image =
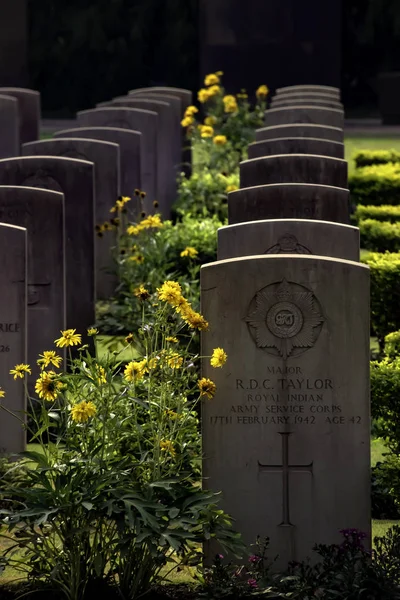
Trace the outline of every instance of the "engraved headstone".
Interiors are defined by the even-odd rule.
[[[287,218],[324,220],[341,223],[349,224],[350,206],[349,190],[332,186],[295,183],[281,183],[243,188],[228,194],[228,215],[230,224],[267,219],[282,219]]]
[[[154,199],[156,199],[157,183],[157,139],[158,117],[156,112],[141,109],[110,107],[100,108],[78,112],[77,116],[79,127],[111,127],[127,129],[135,131],[140,131],[142,133],[141,144],[141,174],[142,188],[146,192],[147,196],[145,204],[146,211],[151,207]]]
[[[0,94],[16,98],[18,102],[20,121],[20,142],[21,144],[39,139],[40,135],[41,103],[40,93],[37,91],[23,88],[5,87],[0,87]]]
[[[32,370],[30,381],[34,381],[38,374],[37,360],[39,353],[54,348],[54,341],[66,327],[65,264],[64,225],[64,195],[58,192],[42,189],[18,186],[0,186],[0,222],[25,227],[28,233],[27,323],[28,345],[28,361]]]
[[[131,97],[117,98],[112,101],[113,105],[130,108],[148,110],[157,113],[158,117],[157,138],[157,194],[156,198],[159,203],[159,211],[165,219],[171,218],[171,208],[176,199],[177,193],[177,166],[174,162],[174,158],[177,154],[176,149],[176,143],[178,143],[178,152],[180,139],[174,139],[175,130],[174,115],[170,105],[166,102],[154,99],[149,99],[132,96]]]
[[[344,159],[344,143],[314,138],[309,138],[295,137],[293,138],[279,138],[260,141],[252,143],[248,146],[248,155],[250,159],[271,155],[290,154],[314,154],[322,156],[330,156]]]
[[[274,108],[268,109],[265,113],[265,126],[271,126],[298,123],[310,123],[330,126],[343,129],[344,125],[344,114],[343,110],[319,107],[310,105],[281,108]]]
[[[110,127],[83,127],[79,128],[69,129],[55,132],[54,138],[67,138],[72,137],[102,140],[118,144],[120,149],[120,168],[121,174],[120,193],[125,196],[132,196],[132,202],[127,205],[128,211],[135,215],[135,210],[131,207],[134,203],[133,193],[136,188],[141,189],[141,140],[142,134],[138,131],[134,131],[126,129]]]
[[[216,384],[216,396],[203,402],[203,486],[222,493],[221,507],[235,518],[235,526],[247,544],[253,544],[258,536],[270,538],[269,556],[280,556],[274,568],[286,568],[289,561],[301,561],[309,556],[315,543],[341,543],[340,529],[355,528],[365,532],[369,544],[371,527],[370,496],[369,339],[369,272],[366,266],[350,261],[311,255],[284,255],[280,254],[237,258],[202,266],[202,311],[211,328],[202,335],[202,356],[211,356],[214,347],[223,347],[229,358],[224,369],[213,369],[204,357],[202,375]]]
[[[18,155],[20,147],[19,134],[19,118],[18,101],[15,99],[8,96],[0,95],[0,158],[5,158]]]
[[[317,106],[328,108],[332,108],[340,110],[343,110],[343,104],[337,101],[331,100],[325,100],[314,98],[310,98],[308,97],[297,99],[290,97],[277,97],[276,100],[271,101],[271,108],[280,108],[302,106]]]
[[[329,86],[315,85],[292,85],[294,86],[281,87],[276,89],[276,95],[279,96],[287,94],[309,93],[321,93],[340,99],[340,89],[336,87]]]
[[[335,97],[330,94],[319,92],[296,91],[298,92],[293,92],[284,94],[280,94],[273,96],[271,100],[271,105],[275,102],[281,101],[296,100],[319,100],[337,103],[341,101],[339,97]]]
[[[100,225],[111,218],[110,210],[114,205],[120,192],[119,151],[119,146],[114,143],[96,140],[73,138],[60,138],[29,143],[22,146],[22,154],[26,156],[57,156],[84,160],[94,163],[95,187],[95,222]],[[114,232],[109,232],[102,238],[96,237],[96,298],[104,300],[110,298],[114,292],[117,284],[117,280],[112,253],[112,249],[116,243],[116,237]]]
[[[73,328],[82,334],[82,340],[86,341],[86,329],[95,323],[95,268],[94,245],[94,166],[92,162],[62,157],[36,156],[5,159],[0,161],[0,185],[30,187],[54,190],[64,194],[65,202],[66,294],[66,316],[67,328]]]
[[[296,123],[298,124],[281,125],[261,128],[256,130],[256,141],[261,141],[265,139],[274,139],[282,137],[286,138],[299,137],[308,137],[320,139],[325,139],[339,142],[343,142],[344,138],[344,134],[343,129],[335,127],[304,123]]]
[[[301,154],[283,154],[247,160],[240,163],[240,188],[273,183],[308,183],[334,186],[347,188],[347,162],[341,159],[324,156]]]
[[[218,260],[222,260],[236,257],[266,254],[310,254],[344,259],[358,262],[360,257],[360,236],[358,228],[348,225],[318,220],[281,219],[277,220],[262,220],[230,225],[218,229]]]
[[[0,223],[0,282],[1,292],[0,315],[0,373],[1,387],[5,394],[4,398],[0,398],[0,403],[6,410],[0,408],[0,454],[21,452],[25,450],[26,442],[26,433],[22,423],[26,422],[26,403],[24,386],[20,382],[15,382],[9,372],[18,364],[26,363],[27,359],[26,309],[27,289],[27,231],[23,228]],[[7,410],[17,415],[18,419],[9,414]]]

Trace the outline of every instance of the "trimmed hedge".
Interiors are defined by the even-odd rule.
[[[380,252],[388,251],[389,252],[400,252],[400,223],[383,222],[371,219],[366,219],[359,223],[361,247],[371,251]]]
[[[357,204],[372,205],[400,205],[400,164],[389,163],[382,165],[374,165],[357,169],[349,178],[349,187],[353,203]]]
[[[361,261],[370,267],[371,285],[371,324],[373,333],[377,336],[381,351],[383,351],[385,335],[400,329],[400,253],[369,253]]]
[[[364,220],[371,219],[378,221],[385,221],[394,223],[400,221],[400,206],[385,205],[377,206],[367,206],[359,205],[356,209],[354,216],[357,222],[360,222]]]
[[[400,420],[398,416],[400,412],[400,357],[393,360],[386,357],[381,361],[372,361],[370,374],[371,388],[371,415],[374,421],[374,433],[379,437],[385,439],[388,446],[393,453],[400,454]]]
[[[363,150],[359,151],[352,156],[355,162],[356,168],[373,165],[392,163],[400,163],[400,153],[394,149],[388,150]]]

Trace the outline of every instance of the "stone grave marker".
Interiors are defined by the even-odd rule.
[[[174,139],[175,127],[174,114],[169,103],[158,100],[131,96],[124,98],[117,98],[112,101],[113,105],[118,106],[131,108],[148,110],[157,113],[158,117],[157,140],[157,194],[156,198],[159,203],[159,211],[165,219],[171,218],[171,208],[177,197],[177,166],[174,162],[174,159],[180,151],[180,138]]]
[[[141,142],[141,177],[142,187],[147,195],[144,206],[147,213],[152,206],[152,201],[156,199],[157,185],[157,181],[156,177],[157,171],[157,139],[158,117],[157,113],[141,109],[125,108],[123,107],[117,108],[106,107],[78,112],[77,117],[79,127],[106,127],[121,128],[136,131],[140,131],[142,135]]]
[[[344,159],[344,143],[314,138],[309,138],[295,137],[293,138],[282,138],[270,139],[251,143],[248,147],[248,153],[249,159],[271,155],[292,154],[314,154],[322,156],[329,156]]]
[[[331,108],[326,108],[309,105],[300,106],[281,108],[274,108],[268,109],[265,113],[265,126],[286,125],[296,123],[311,123],[336,127],[342,129],[344,128],[344,111]]]
[[[300,106],[318,106],[328,108],[333,108],[339,110],[343,110],[343,104],[339,102],[332,100],[326,100],[305,98],[295,99],[291,97],[287,97],[283,98],[278,97],[276,100],[271,102],[271,108],[280,108]]]
[[[307,137],[330,140],[343,143],[344,137],[343,129],[335,127],[305,123],[298,123],[296,124],[282,125],[266,127],[261,128],[256,130],[256,141],[261,141],[265,139],[274,139],[282,137],[286,138],[299,137]]]
[[[40,136],[41,102],[40,93],[37,91],[23,88],[5,87],[0,87],[0,94],[16,98],[18,102],[20,121],[20,142],[21,144],[32,141],[38,140]]]
[[[203,430],[203,486],[222,493],[221,507],[235,518],[235,526],[248,545],[254,543],[257,537],[270,537],[269,556],[279,556],[275,569],[286,568],[289,561],[301,561],[310,556],[314,543],[341,543],[340,529],[356,528],[366,533],[368,545],[371,531],[370,495],[369,337],[369,271],[366,266],[350,261],[311,255],[263,255],[225,260],[202,266],[202,311],[211,328],[202,335],[202,357],[210,356],[216,347],[223,347],[229,357],[224,369],[212,369],[208,358],[203,358],[202,375],[216,384],[216,393],[212,400],[204,399],[202,416]]]
[[[296,85],[294,86],[290,86],[278,88],[276,90],[276,96],[279,96],[288,94],[309,93],[325,94],[340,99],[340,89],[336,87],[329,86],[313,85]]]
[[[27,257],[28,261],[27,294],[27,309],[28,361],[32,370],[30,392],[33,393],[35,380],[40,372],[36,362],[39,354],[54,348],[54,341],[66,327],[65,253],[64,236],[64,195],[58,192],[42,189],[18,186],[0,186],[0,222],[24,227],[28,233]],[[59,353],[63,354],[63,350],[59,348]]]
[[[326,256],[359,262],[360,256],[360,236],[358,227],[319,220],[278,219],[276,220],[261,220],[225,226],[218,229],[218,260],[247,256],[266,254],[300,254]]]
[[[349,224],[350,206],[350,199],[349,190],[332,186],[302,183],[281,183],[243,188],[228,194],[228,209],[229,223],[234,224],[243,222],[267,219],[282,219],[286,218],[303,219],[314,219]]]
[[[9,372],[18,364],[27,363],[27,329],[26,325],[27,275],[27,229],[6,224],[0,222],[0,281],[1,291],[0,320],[0,370],[1,388],[5,393],[5,397],[0,399],[1,405],[6,409],[18,415],[19,420],[4,410],[0,408],[0,455],[10,453],[16,453],[24,451],[26,447],[26,433],[20,420],[26,422],[26,406],[25,391],[21,381],[14,381]]]
[[[6,96],[0,95],[0,158],[4,158],[18,155],[20,146],[19,135],[19,118],[18,101],[10,96]]]
[[[347,161],[336,158],[324,156],[301,154],[283,154],[247,160],[240,163],[240,188],[273,183],[310,183],[347,188]]]
[[[340,97],[333,97],[332,95],[320,92],[316,92],[298,91],[299,92],[294,92],[283,94],[274,95],[271,99],[271,103],[280,101],[297,100],[308,100],[306,99],[315,100],[320,100],[324,101],[340,103]]]
[[[57,156],[84,160],[94,163],[95,197],[95,222],[100,225],[111,218],[110,210],[114,205],[120,193],[119,148],[117,144],[109,142],[89,139],[69,138],[60,138],[28,143],[22,146],[22,154],[26,156]],[[113,294],[118,283],[111,249],[116,245],[116,236],[114,231],[110,232],[101,238],[96,236],[96,298],[103,300],[109,299]]]
[[[55,132],[53,138],[86,138],[106,141],[118,144],[120,149],[120,194],[131,197],[131,201],[127,206],[128,212],[133,218],[137,218],[139,212],[138,205],[134,209],[135,202],[134,189],[141,189],[141,168],[140,164],[141,156],[141,140],[142,134],[138,131],[134,131],[120,128],[104,127],[82,127]]]
[[[66,318],[67,328],[72,328],[82,335],[82,343],[88,343],[93,339],[86,336],[87,329],[95,323],[95,269],[94,236],[94,165],[90,162],[69,158],[49,156],[30,156],[0,160],[0,185],[30,187],[53,190],[64,194],[65,202],[66,294]]]

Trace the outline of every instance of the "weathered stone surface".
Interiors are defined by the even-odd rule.
[[[77,117],[79,126],[84,127],[100,126],[121,128],[136,131],[140,131],[142,135],[141,142],[141,174],[142,188],[146,192],[147,196],[144,209],[148,212],[151,210],[153,201],[156,197],[157,185],[157,139],[158,117],[157,113],[141,109],[110,107],[102,108],[78,112]]]
[[[271,102],[271,108],[281,108],[301,106],[317,106],[328,108],[333,108],[339,110],[343,110],[343,104],[337,101],[331,100],[324,100],[317,98],[304,98],[296,99],[291,97],[277,97],[277,99]]]
[[[261,220],[226,226],[218,229],[218,260],[247,256],[266,254],[300,254],[325,256],[358,262],[360,257],[360,235],[357,227],[320,220],[280,219],[278,220]]]
[[[305,123],[296,123],[298,124],[280,125],[260,128],[256,130],[256,141],[261,141],[265,139],[274,139],[282,137],[286,138],[297,137],[307,137],[330,140],[339,142],[343,142],[344,138],[344,134],[343,129],[335,127]]]
[[[170,104],[166,102],[155,99],[149,99],[136,96],[130,96],[123,98],[117,98],[112,101],[113,105],[131,108],[148,110],[157,113],[158,117],[157,140],[157,194],[156,198],[159,203],[159,210],[164,219],[170,219],[172,206],[176,199],[177,193],[177,166],[174,162],[174,160],[180,152],[180,138],[174,138],[176,131],[174,114]]]
[[[0,186],[0,222],[24,227],[28,233],[27,315],[28,361],[32,370],[32,375],[29,379],[31,392],[39,371],[37,364],[38,354],[54,348],[54,340],[59,337],[60,331],[66,329],[65,251],[64,238],[64,197],[62,193],[44,189],[16,186]]]
[[[94,246],[94,165],[90,162],[62,157],[36,156],[6,159],[0,161],[0,185],[30,187],[54,190],[64,194],[65,202],[65,228],[67,309],[67,328],[73,328],[82,334],[82,340],[87,340],[86,331],[95,321],[95,269]]]
[[[24,386],[19,382],[15,382],[9,373],[17,364],[26,363],[27,357],[27,329],[26,322],[27,278],[27,229],[0,223],[0,280],[1,292],[0,315],[0,371],[1,387],[5,392],[5,397],[0,400],[2,406],[17,415],[19,420],[0,408],[0,455],[6,453],[17,453],[25,450],[26,442],[26,434],[21,422],[26,422],[26,403]]]
[[[248,155],[250,159],[269,155],[292,154],[314,154],[322,156],[329,156],[344,159],[344,143],[314,138],[307,138],[295,137],[293,138],[280,138],[265,140],[253,143],[248,146]]]
[[[228,207],[229,223],[233,224],[250,221],[266,219],[282,219],[286,218],[307,219],[315,219],[349,224],[349,215],[350,201],[349,190],[331,186],[293,183],[276,184],[248,187],[228,194]]]
[[[138,131],[134,131],[126,129],[109,127],[83,127],[72,129],[59,131],[54,134],[54,138],[64,138],[72,137],[102,140],[118,144],[120,149],[120,166],[121,176],[120,193],[125,196],[132,196],[132,203],[127,205],[128,211],[133,217],[137,216],[137,206],[135,211],[133,207],[134,203],[133,193],[136,188],[141,189],[141,168],[140,164],[141,156],[141,140],[142,134]]]
[[[234,517],[236,527],[249,545],[258,537],[270,537],[270,556],[280,555],[275,568],[285,567],[290,560],[300,561],[309,556],[314,543],[340,543],[340,529],[356,528],[371,535],[370,501],[369,336],[369,272],[366,266],[354,262],[318,256],[268,255],[232,259],[209,264],[202,268],[202,311],[211,328],[202,337],[202,357],[211,356],[214,347],[223,347],[229,357],[224,369],[212,369],[208,358],[203,359],[203,375],[216,383],[215,398],[203,402],[203,486],[222,493],[221,507]]]
[[[340,98],[333,96],[329,93],[302,91],[297,91],[283,94],[279,94],[272,97],[271,104],[275,102],[281,101],[298,100],[305,100],[303,101],[312,100],[319,100],[337,103],[340,102]]]
[[[19,117],[18,104],[17,100],[8,96],[0,95],[0,158],[4,158],[18,155],[20,146],[19,137]]]
[[[265,125],[270,126],[297,123],[313,123],[322,125],[326,125],[343,129],[344,125],[344,114],[342,110],[318,107],[309,105],[283,108],[271,108],[265,112]]]
[[[0,94],[16,98],[18,102],[20,121],[20,142],[21,144],[32,141],[38,140],[40,136],[41,102],[40,93],[37,91],[23,88],[5,87],[0,87]]]
[[[315,85],[295,85],[293,86],[282,87],[276,89],[276,95],[279,96],[287,94],[309,93],[320,93],[333,96],[333,97],[340,98],[340,89],[336,87],[329,86]]]
[[[248,160],[240,163],[240,188],[273,183],[308,183],[334,186],[347,188],[347,162],[341,159],[324,156],[300,154],[285,154]]]
[[[0,34],[0,85],[16,85],[21,86],[26,85],[28,75],[28,0],[2,0],[1,5]]]
[[[119,146],[114,143],[96,140],[73,138],[60,138],[28,143],[22,146],[22,154],[26,156],[58,156],[88,161],[94,163],[95,167],[94,173],[95,185],[95,224],[101,224],[110,219],[110,210],[114,205],[119,194],[120,187],[119,152]],[[96,298],[105,300],[111,297],[118,283],[115,271],[115,266],[112,255],[112,250],[116,242],[116,236],[114,232],[108,232],[103,238],[96,237]]]

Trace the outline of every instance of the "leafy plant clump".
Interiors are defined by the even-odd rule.
[[[399,205],[400,179],[400,164],[389,163],[381,165],[373,165],[357,169],[349,178],[349,187],[352,200],[355,204],[374,205]]]

